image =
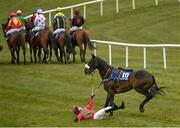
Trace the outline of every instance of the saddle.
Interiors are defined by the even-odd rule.
[[[119,80],[123,81],[127,81],[129,77],[133,70],[129,69],[125,70],[127,69],[122,70],[120,69],[119,71],[119,68],[113,68],[109,79],[112,80],[116,80],[121,81]]]

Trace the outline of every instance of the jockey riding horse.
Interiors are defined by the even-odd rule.
[[[70,60],[69,56],[72,52],[73,54],[73,49],[71,39],[69,34],[65,29],[66,19],[65,15],[61,12],[62,10],[59,6],[57,9],[57,12],[54,17],[53,23],[53,27],[54,31],[53,34],[56,42],[53,45],[53,46],[57,60],[61,62],[62,64],[63,62],[63,56],[64,58],[65,63],[69,63],[69,58]],[[58,48],[60,51],[60,58],[59,60]],[[65,45],[66,47],[66,53],[65,50]]]
[[[32,29],[32,33],[29,34],[30,49],[31,47],[30,53],[32,53],[32,48],[34,49],[34,53],[35,61],[36,63],[36,51],[38,47],[38,52],[39,62],[41,62],[41,48],[43,48],[44,53],[43,62],[47,63],[48,62],[49,52],[48,46],[50,46],[50,56],[49,60],[51,63],[52,50],[52,46],[51,44],[53,40],[52,39],[52,33],[49,29],[45,27],[45,21],[46,19],[42,13],[42,9],[38,9],[37,11],[36,18],[35,16],[34,21],[32,21],[34,25],[34,28]],[[31,63],[32,61],[32,55],[30,55],[31,57]]]
[[[4,33],[4,36],[8,38],[7,39],[8,46],[10,50],[12,59],[11,58],[11,63],[14,65],[16,60],[18,65],[19,63],[19,54],[20,48],[21,46],[23,50],[24,60],[24,64],[26,64],[25,51],[25,45],[26,41],[25,36],[26,38],[26,33],[24,29],[24,27],[20,20],[16,17],[16,12],[15,14],[14,12],[10,14],[10,18],[8,24],[2,24]],[[15,51],[17,55],[16,57],[15,55]]]

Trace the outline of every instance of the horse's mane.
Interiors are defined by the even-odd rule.
[[[99,62],[100,66],[101,67],[103,68],[105,66],[111,67],[106,61],[101,58],[96,56],[96,58],[100,63]]]

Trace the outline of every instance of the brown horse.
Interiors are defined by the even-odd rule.
[[[39,62],[43,61],[41,59],[41,49],[43,49],[44,53],[43,62],[47,63],[49,58],[49,62],[51,62],[52,52],[52,47],[53,37],[52,33],[50,29],[46,28],[45,29],[38,32],[38,36],[35,37],[33,33],[31,31],[32,28],[34,27],[32,22],[29,18],[29,20],[27,20],[26,27],[27,39],[29,43],[30,49],[30,59],[32,64],[33,60],[32,55],[32,50],[34,54],[34,59],[35,63],[37,62],[37,58],[36,57],[37,49],[38,51]],[[50,58],[49,55],[49,50],[50,52]]]
[[[66,62],[65,63],[65,64],[70,63],[70,56],[71,52],[73,55],[74,51],[74,48],[73,50],[71,39],[67,32],[65,31],[59,33],[57,38],[56,39],[57,45],[56,47],[52,46],[54,47],[55,54],[59,62],[60,61],[62,63]],[[58,53],[58,47],[60,51],[60,58],[59,60]],[[64,60],[63,62],[63,58],[64,56]],[[65,48],[66,46],[66,50]]]
[[[139,110],[141,111],[139,112],[144,112],[144,105],[154,97],[155,97],[156,94],[164,94],[164,91],[161,89],[165,87],[161,87],[159,88],[156,83],[155,78],[153,75],[148,72],[144,70],[133,71],[131,70],[125,70],[122,68],[117,68],[119,69],[114,68],[109,65],[102,59],[93,55],[89,62],[85,65],[85,74],[91,74],[97,68],[101,77],[104,88],[107,92],[107,97],[104,108],[105,106],[106,108],[109,104],[112,105],[113,103],[115,94],[122,93],[129,91],[132,89],[134,89],[139,93],[144,95],[146,97],[145,98],[140,105]],[[116,77],[112,77],[116,75],[118,77],[114,78]]]
[[[47,63],[49,58],[49,62],[51,62],[52,52],[52,40],[53,42],[52,37],[53,39],[52,33],[48,28],[44,28],[46,29],[39,31],[39,33],[36,39],[37,43],[36,41],[38,48],[38,52],[39,62],[41,62],[41,54],[41,49],[43,49],[44,53],[43,61],[42,62],[43,62]],[[49,55],[49,51],[50,49],[50,58]],[[49,46],[49,49],[48,48]]]
[[[57,20],[54,20],[53,25],[53,29],[56,31],[60,30],[58,31],[60,32],[54,35],[56,42],[56,44],[53,44],[53,46],[57,60],[61,62],[62,64],[65,60],[65,63],[69,63],[70,62],[69,59],[70,59],[69,55],[72,53],[74,53],[74,50],[73,50],[71,38],[67,31],[62,31],[59,29],[63,29],[64,25],[65,25],[63,17],[58,17]],[[60,58],[59,60],[58,50],[59,49],[60,54]],[[64,56],[64,60],[63,62],[63,58]],[[65,49],[66,46],[66,51]]]
[[[85,30],[83,29],[79,29],[75,31],[75,33],[74,31],[72,35],[73,41],[73,47],[75,51],[75,46],[78,46],[80,51],[80,54],[81,62],[83,62],[87,59],[85,59],[86,52],[86,48],[88,44],[89,49],[92,50],[95,48],[93,44],[90,40],[89,36]],[[70,17],[67,21],[68,25],[69,23],[71,27],[72,25],[71,26],[71,21]],[[75,54],[73,54],[73,60],[75,63]]]
[[[26,64],[26,56],[25,58],[26,54],[25,44],[26,42],[26,32],[24,30],[20,30],[22,31],[15,32],[11,34],[7,42],[8,44],[9,49],[11,53],[11,58],[12,56],[11,60],[11,64],[15,64],[15,62],[16,60],[18,65],[19,63],[19,57],[20,47],[22,47],[24,59],[24,64]],[[17,58],[15,57],[15,51],[17,55]]]

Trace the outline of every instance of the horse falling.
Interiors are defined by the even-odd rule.
[[[115,94],[122,93],[129,91],[133,89],[134,89],[139,93],[145,96],[145,98],[141,103],[139,108],[140,112],[144,112],[144,105],[158,94],[165,94],[163,90],[161,90],[165,87],[158,87],[156,83],[155,78],[153,75],[148,72],[144,70],[130,71],[126,71],[125,69],[121,68],[115,69],[117,68],[112,67],[109,65],[102,59],[93,55],[89,62],[85,65],[85,70],[84,68],[85,74],[90,74],[96,69],[98,70],[102,80],[104,87],[104,88],[107,92],[107,96],[106,101],[104,107],[106,107],[110,104],[111,106],[113,103]],[[119,76],[121,72],[123,74],[122,80],[116,80],[112,78],[113,71],[119,74]],[[113,115],[113,113],[109,114],[112,115]],[[127,79],[127,80],[124,79],[128,78]],[[130,73],[125,73],[128,72]]]

